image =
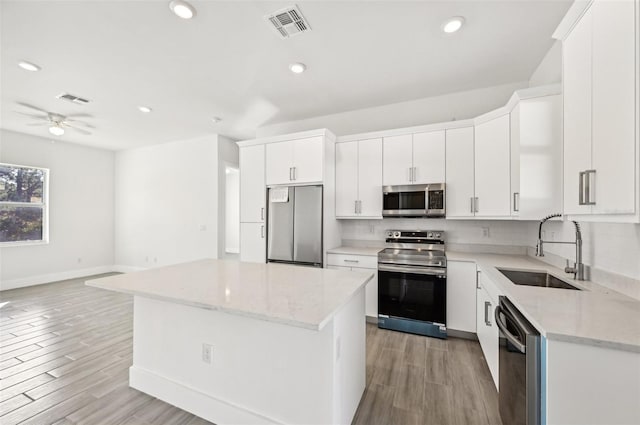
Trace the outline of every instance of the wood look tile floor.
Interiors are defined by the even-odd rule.
[[[85,286],[83,278],[0,292],[0,336],[0,424],[111,425],[202,425],[210,422],[128,387],[128,369],[132,362],[132,297]],[[367,386],[354,420],[358,425],[469,424],[500,425],[496,391],[477,342],[451,338],[444,341],[382,330],[367,324]]]

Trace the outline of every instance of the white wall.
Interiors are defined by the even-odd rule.
[[[170,264],[202,258],[216,258],[218,253],[218,135],[214,135],[196,139],[176,142],[117,152],[115,166],[116,179],[115,240],[116,264],[124,270],[128,268],[144,268]]]
[[[49,227],[50,240],[48,244],[24,246],[13,246],[0,248],[0,289],[4,289],[110,271],[114,258],[114,152],[66,143],[4,130],[0,130],[0,162],[50,168],[49,196],[50,200]]]
[[[320,128],[327,128],[337,135],[343,135],[405,127],[472,118],[505,105],[515,90],[527,87],[528,82],[518,82],[508,84],[443,95],[387,105],[321,116],[303,120],[279,123],[263,126],[257,130],[257,137],[264,137]]]
[[[240,190],[239,169],[229,167],[226,174],[225,201],[225,253],[232,253],[239,254],[240,236]]]
[[[556,40],[531,76],[529,82],[529,87],[560,83],[562,79],[562,43]]]
[[[239,168],[239,148],[235,142],[220,135],[218,138],[218,227],[218,248],[219,258],[224,258],[226,254],[225,250],[226,242],[225,236],[229,228],[226,222],[226,202],[227,198],[226,193],[226,167],[230,166],[235,168]],[[232,226],[237,226],[239,231],[239,220],[237,224],[232,224]]]

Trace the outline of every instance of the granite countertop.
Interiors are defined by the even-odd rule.
[[[327,254],[337,254],[354,255],[373,256],[377,256],[380,251],[385,248],[381,247],[356,247],[343,246],[334,248],[327,250]]]
[[[559,340],[640,352],[640,301],[610,289],[593,281],[575,281],[571,275],[558,268],[528,256],[454,252],[447,251],[447,261],[468,261],[475,262],[481,271],[521,312],[544,336],[551,340]],[[497,267],[517,270],[545,271],[581,289],[580,291],[573,290],[515,285],[499,271]]]
[[[373,273],[344,271],[270,263],[266,264],[210,259],[196,261],[86,281],[88,286],[167,301],[206,309],[210,309],[313,330],[321,330],[348,301],[373,278]]]

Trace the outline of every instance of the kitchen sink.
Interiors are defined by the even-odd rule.
[[[556,277],[545,272],[522,271],[502,269],[497,269],[512,282],[517,285],[533,286],[555,288],[576,290],[580,290],[580,289]]]

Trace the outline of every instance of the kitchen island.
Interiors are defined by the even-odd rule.
[[[130,386],[220,425],[232,423],[277,424],[347,424],[351,422],[365,387],[365,286],[373,277],[373,273],[340,271],[278,264],[263,264],[208,259],[87,281],[90,286],[134,295],[133,365],[130,369]]]

